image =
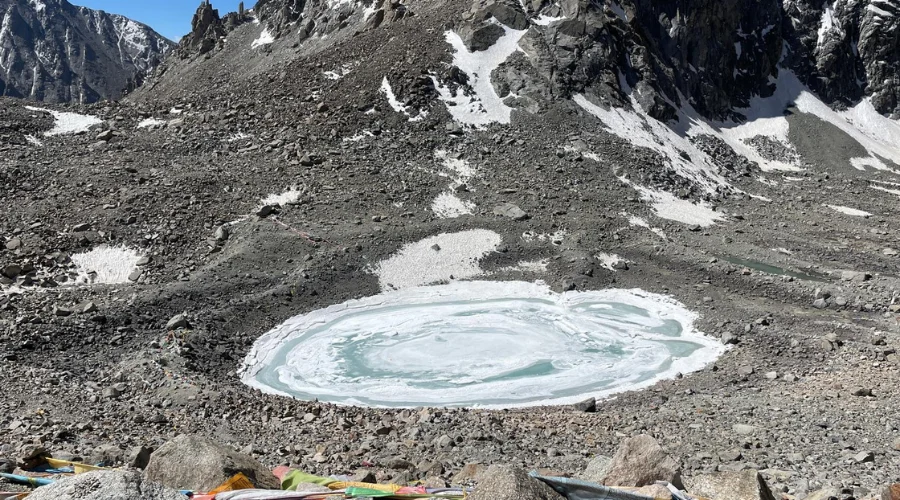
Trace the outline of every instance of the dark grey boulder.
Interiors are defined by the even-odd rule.
[[[505,35],[505,31],[500,25],[489,23],[483,23],[477,26],[465,25],[460,31],[460,36],[463,42],[469,50],[473,52],[486,50],[495,44],[501,37]]]

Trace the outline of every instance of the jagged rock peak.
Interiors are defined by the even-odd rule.
[[[218,11],[214,8],[209,0],[203,0],[193,16],[191,24],[193,30],[188,35],[184,37],[180,43],[180,48],[192,51],[197,51],[201,54],[208,52],[214,48],[220,36],[224,36],[226,32]]]
[[[231,12],[220,18],[219,10],[215,8],[210,0],[202,0],[192,19],[192,31],[182,39],[179,45],[179,52],[182,58],[188,57],[195,54],[206,54],[215,48],[219,43],[223,42],[228,33],[237,26],[253,18],[244,7],[244,2],[239,3],[238,12]]]

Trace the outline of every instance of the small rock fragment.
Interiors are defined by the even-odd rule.
[[[506,217],[518,221],[528,220],[529,216],[528,214],[516,205],[509,203],[505,203],[495,207],[493,211],[495,215]]]

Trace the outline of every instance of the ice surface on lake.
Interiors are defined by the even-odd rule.
[[[725,351],[723,344],[693,329],[695,315],[670,298],[637,290],[613,290],[555,293],[541,283],[476,281],[406,289],[343,303],[292,318],[257,340],[240,371],[244,382],[263,391],[306,399],[385,407],[448,406],[509,407],[567,403],[645,387],[661,379],[701,369]]]

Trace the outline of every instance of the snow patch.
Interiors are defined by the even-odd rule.
[[[327,3],[329,10],[335,10],[345,5],[349,5],[353,4],[354,0],[327,0]]]
[[[358,142],[365,139],[369,137],[373,137],[375,136],[372,132],[368,131],[364,131],[353,136],[349,137],[344,137],[341,142]]]
[[[447,175],[453,179],[454,183],[451,188],[457,187],[467,183],[471,179],[477,175],[477,170],[466,160],[459,158],[451,158],[446,150],[435,150],[435,158],[441,161],[443,167],[448,171]]]
[[[434,155],[441,164],[445,171],[438,174],[444,177],[448,177],[452,179],[449,190],[439,195],[432,203],[432,210],[439,218],[454,218],[464,215],[472,214],[476,207],[474,203],[462,200],[455,193],[458,188],[467,184],[471,178],[476,175],[476,171],[466,160],[459,158],[453,158],[444,150],[435,150]]]
[[[834,11],[840,0],[836,0],[832,5],[826,4],[821,17],[818,32],[817,46],[821,46],[824,42],[827,34],[833,30],[838,24]]]
[[[253,41],[251,45],[251,49],[266,45],[271,44],[275,41],[273,34],[269,30],[267,27],[261,33],[258,38]]]
[[[137,251],[123,246],[100,246],[90,251],[73,255],[71,259],[76,268],[78,275],[77,282],[88,284],[120,284],[129,282],[129,277],[137,268],[137,264],[142,257]]]
[[[730,185],[718,172],[718,168],[710,157],[691,143],[685,134],[681,134],[667,125],[649,116],[642,108],[633,94],[628,91],[633,110],[613,107],[604,108],[589,101],[584,95],[578,94],[573,97],[574,101],[583,109],[600,120],[608,131],[635,146],[649,149],[659,154],[663,160],[680,175],[690,180],[708,192],[715,192],[718,187]],[[623,78],[622,83],[627,88]]]
[[[869,186],[870,188],[891,194],[895,195],[900,196],[900,189],[894,189],[876,185],[875,186],[874,184]]]
[[[872,12],[875,16],[883,18],[890,18],[895,17],[893,13],[886,11],[874,4],[879,0],[872,0],[872,2],[866,7],[868,11]],[[891,4],[887,2],[886,3]]]
[[[287,190],[279,194],[271,194],[261,200],[261,205],[276,205],[284,207],[284,206],[296,203],[302,195],[303,191],[296,187],[292,187]]]
[[[622,215],[628,218],[628,222],[630,226],[641,227],[649,230],[664,240],[668,240],[667,236],[663,230],[659,228],[651,227],[649,223],[643,218],[638,216],[630,215],[626,213],[622,213]]]
[[[401,113],[409,117],[410,122],[422,121],[429,114],[424,110],[420,110],[417,115],[413,115],[413,109],[402,104],[398,101],[394,93],[387,77],[385,76],[382,81],[380,90],[386,97],[391,108],[396,112]]]
[[[468,215],[472,214],[475,208],[475,204],[461,199],[451,192],[444,192],[437,196],[431,205],[431,209],[438,218],[456,218],[464,215]]]
[[[817,99],[806,104],[799,109],[807,108],[812,113],[833,124],[852,137],[866,149],[871,157],[851,160],[856,168],[866,166],[885,171],[897,172],[887,166],[880,158],[885,158],[900,165],[900,122],[881,115],[874,107],[868,97],[852,108],[842,112],[836,112]]]
[[[567,235],[567,231],[563,230],[560,230],[553,233],[536,233],[532,231],[527,231],[522,234],[522,239],[529,242],[535,241],[542,242],[549,242],[556,246],[562,245]]]
[[[537,25],[543,26],[547,26],[555,22],[566,18],[563,16],[556,17],[548,16],[543,14],[538,17],[531,20]]]
[[[650,203],[656,215],[661,218],[679,222],[690,225],[697,225],[703,227],[708,227],[725,218],[723,214],[715,211],[705,203],[696,203],[678,198],[667,192],[654,190],[640,186],[635,187],[641,194],[642,198]]]
[[[389,81],[387,77],[385,76],[382,81],[381,85],[380,90],[386,97],[389,105],[394,111],[408,115],[409,114],[406,109],[397,99],[393,91]]]
[[[394,255],[378,264],[374,272],[377,276],[382,290],[401,289],[436,283],[453,279],[469,279],[483,274],[479,261],[490,252],[495,251],[502,241],[501,236],[493,231],[478,229],[454,233],[444,233],[405,245]]]
[[[541,259],[543,260],[529,261],[520,261],[514,266],[504,267],[497,270],[497,272],[508,272],[531,273],[542,273],[547,271],[549,267],[549,259]]]
[[[147,118],[138,123],[136,128],[140,129],[147,128],[155,128],[160,127],[166,125],[166,121],[159,119],[150,117],[152,118]]]
[[[335,70],[329,71],[324,71],[323,76],[330,80],[339,80],[343,78],[347,75],[351,73],[352,69],[351,65],[344,65],[339,68]]]
[[[848,215],[858,217],[862,217],[866,218],[872,216],[872,214],[868,212],[844,206],[834,205],[824,205],[827,207],[838,212]]]
[[[252,136],[246,133],[242,132],[238,132],[229,136],[225,141],[231,143],[251,138]]]
[[[26,106],[25,109],[32,111],[48,113],[52,115],[55,120],[54,128],[44,133],[45,136],[53,136],[82,133],[87,131],[93,126],[104,122],[95,116],[85,115],[69,112],[62,112],[41,108]]]
[[[605,253],[598,253],[595,257],[600,263],[602,267],[608,270],[612,271],[616,271],[615,267],[619,262],[628,262],[617,255]]]
[[[835,126],[858,142],[870,155],[866,157],[851,159],[851,165],[858,169],[872,168],[894,172],[879,157],[886,158],[900,165],[900,150],[896,146],[900,141],[900,123],[884,116],[877,112],[869,99],[865,99],[846,111],[834,111],[797,79],[795,73],[782,69],[776,81],[776,92],[769,98],[753,98],[749,108],[736,110],[748,117],[746,122],[738,124],[732,122],[707,124],[714,129],[718,129],[722,138],[738,153],[759,164],[763,170],[801,170],[794,163],[764,160],[753,148],[746,145],[744,141],[758,135],[768,137],[790,147],[788,136],[789,124],[784,114],[790,106],[795,106],[798,111],[816,116],[820,119]]]
[[[858,142],[869,154],[865,157],[852,159],[849,164],[858,169],[872,168],[896,173],[881,158],[900,164],[900,123],[878,113],[867,98],[846,111],[834,111],[798,80],[794,73],[781,69],[777,79],[773,79],[776,89],[772,96],[751,98],[749,108],[734,110],[746,117],[744,121],[711,121],[703,118],[688,104],[678,110],[677,120],[666,125],[650,117],[641,109],[624,80],[621,87],[630,94],[633,109],[610,108],[606,109],[589,101],[582,95],[576,95],[573,100],[587,111],[601,120],[609,131],[639,147],[645,147],[661,154],[677,172],[708,190],[728,184],[718,174],[718,169],[712,159],[690,143],[689,137],[704,135],[718,137],[736,152],[756,164],[764,171],[802,171],[795,159],[772,160],[764,157],[748,141],[760,135],[782,144],[788,151],[793,149],[789,141],[789,123],[785,115],[787,108],[794,106],[801,112],[811,114],[835,126]]]
[[[43,142],[39,140],[39,139],[32,135],[26,135],[25,138],[27,142],[31,144],[36,146],[41,147],[43,146]]]
[[[510,124],[512,108],[508,107],[497,93],[491,81],[491,73],[519,49],[518,42],[528,30],[514,30],[501,24],[505,33],[494,45],[483,51],[470,52],[458,34],[449,30],[445,34],[446,41],[452,46],[454,52],[452,64],[467,74],[473,94],[467,96],[460,87],[453,91],[447,86],[442,85],[432,76],[435,85],[450,114],[458,122],[478,128],[483,128],[492,123]]]
[[[367,21],[370,17],[376,13],[378,9],[377,10],[376,6],[378,2],[374,0],[372,0],[370,4],[364,8],[362,18],[363,22]]]

